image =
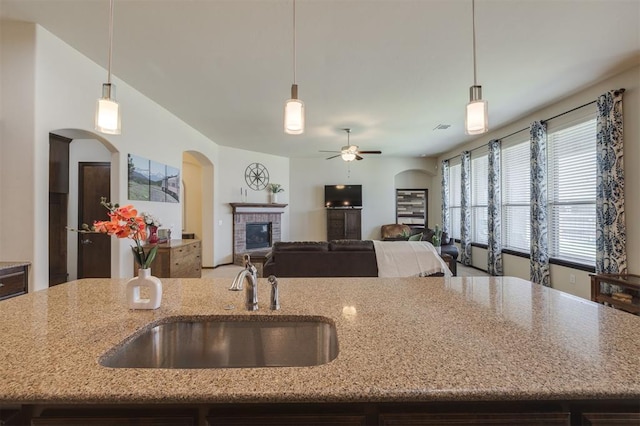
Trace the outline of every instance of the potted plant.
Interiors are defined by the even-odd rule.
[[[268,190],[270,194],[270,199],[271,203],[278,203],[277,194],[284,191],[281,184],[274,183],[270,183],[267,187]]]
[[[436,225],[435,228],[434,233],[432,237],[432,243],[439,255],[440,253],[441,255],[442,229],[438,226],[440,225]]]

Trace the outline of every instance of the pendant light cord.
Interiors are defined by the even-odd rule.
[[[293,83],[296,84],[296,0],[293,0]]]
[[[473,51],[473,64],[474,82],[474,86],[477,86],[477,82],[476,73],[477,75],[476,66],[476,42],[475,19],[475,0],[472,0],[472,29]]]
[[[111,72],[112,56],[113,34],[113,27],[114,5],[114,0],[110,0],[110,8],[109,31],[109,39],[108,62],[108,74],[107,83],[110,84],[111,82]]]

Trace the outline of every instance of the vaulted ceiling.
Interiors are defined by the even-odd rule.
[[[364,150],[383,150],[383,156],[433,156],[471,139],[464,134],[464,109],[473,80],[471,0],[296,0],[296,28],[297,78],[300,98],[305,102],[307,127],[304,135],[292,136],[283,133],[283,108],[293,82],[293,2],[289,0],[115,0],[113,73],[219,144],[290,157],[324,157],[318,150],[336,150],[347,143],[344,128],[352,128],[351,142]],[[499,127],[640,62],[640,0],[476,0],[477,72],[489,109],[491,129]],[[109,0],[1,0],[1,19],[36,22],[106,69],[107,60]],[[99,97],[102,82],[97,83],[95,97]],[[441,125],[450,125],[449,129],[436,129]],[[126,130],[126,104],[123,125]]]

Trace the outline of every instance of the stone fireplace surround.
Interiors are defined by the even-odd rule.
[[[270,204],[248,203],[230,203],[233,209],[233,254],[234,264],[242,265],[243,258],[243,254],[260,253],[270,250],[270,247],[266,248],[246,249],[246,223],[271,223],[271,243],[281,241],[281,216],[287,204],[280,204],[274,203]]]

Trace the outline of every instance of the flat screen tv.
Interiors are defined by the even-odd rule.
[[[362,185],[325,185],[325,207],[332,208],[343,208],[362,207]]]

